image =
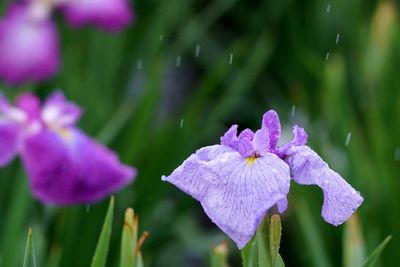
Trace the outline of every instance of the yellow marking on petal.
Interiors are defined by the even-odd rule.
[[[247,157],[246,159],[247,161],[247,165],[245,166],[249,167],[252,166],[257,158],[258,157],[252,156],[251,157]]]
[[[65,128],[63,128],[58,131],[61,136],[66,139],[69,139],[71,137],[71,133],[69,129]]]

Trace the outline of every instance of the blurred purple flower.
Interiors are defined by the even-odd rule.
[[[31,94],[23,94],[17,101],[16,107],[11,106],[4,98],[0,96],[0,166],[9,163],[15,155],[20,154],[24,165],[28,174],[31,190],[34,196],[43,202],[51,204],[60,204],[60,205],[95,202],[120,189],[130,183],[136,174],[135,169],[120,163],[117,156],[110,150],[96,142],[81,131],[75,125],[81,114],[80,108],[74,104],[66,101],[62,92],[55,92],[45,102],[42,107],[38,98]]]
[[[294,126],[294,140],[280,147],[276,147],[282,131],[277,113],[272,110],[264,114],[261,129],[254,132],[247,128],[237,136],[237,125],[233,125],[224,135],[221,139],[221,144],[202,148],[192,155],[168,177],[162,176],[163,180],[170,182],[199,201],[212,221],[236,242],[237,246],[242,249],[251,238],[268,210],[276,204],[280,213],[284,212],[287,207],[287,201],[286,197],[289,191],[291,177],[299,184],[316,185],[323,189],[324,199],[322,210],[322,217],[330,224],[339,225],[349,218],[354,211],[362,204],[363,198],[338,174],[332,170],[312,149],[305,145],[307,141],[307,135],[302,128]]]
[[[52,12],[58,8],[62,9],[69,23],[75,26],[80,26],[89,23],[94,24],[104,29],[115,31],[120,29],[125,26],[133,20],[133,13],[130,8],[127,0],[24,0],[19,4],[12,4],[8,9],[4,17],[0,19],[0,78],[12,85],[16,85],[25,82],[37,82],[48,78],[56,73],[59,68],[59,51],[58,36],[56,28],[51,18]]]
[[[51,20],[46,17],[41,19],[36,19],[29,11],[25,6],[19,5],[12,5],[9,9],[5,17],[0,20],[0,77],[10,84],[18,84],[24,81],[39,81],[52,75],[59,69],[59,54],[57,34],[56,28]]]
[[[81,26],[89,23],[94,24],[107,30],[113,31],[125,26],[133,20],[133,14],[129,6],[128,0],[68,0],[61,6],[68,22],[72,25],[77,26]]]

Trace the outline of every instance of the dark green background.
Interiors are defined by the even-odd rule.
[[[142,249],[147,266],[207,266],[210,246],[227,237],[209,221],[198,203],[171,185],[160,181],[160,175],[169,173],[198,148],[219,142],[219,138],[232,123],[239,123],[242,128],[258,128],[263,112],[273,108],[280,114],[286,139],[290,138],[292,124],[297,123],[306,128],[309,135],[309,144],[336,170],[364,196],[365,202],[358,211],[365,249],[368,254],[390,233],[394,238],[381,257],[381,266],[399,266],[400,262],[400,112],[400,35],[397,3],[393,1],[351,0],[318,1],[270,0],[255,1],[223,0],[208,1],[200,0],[135,0],[136,23],[118,33],[104,33],[92,27],[74,29],[66,25],[59,13],[55,14],[60,33],[63,67],[57,75],[45,83],[14,88],[2,85],[3,90],[12,98],[27,90],[34,90],[44,98],[56,88],[62,88],[68,97],[84,108],[85,113],[79,125],[82,129],[117,151],[123,162],[136,166],[140,173],[135,183],[116,195],[115,223],[108,266],[117,266],[121,225],[124,209],[132,206],[140,216],[140,229],[150,231],[150,236]],[[89,266],[105,214],[107,201],[89,206],[63,207],[47,207],[33,200],[29,193],[24,173],[18,161],[0,171],[0,259],[4,267],[21,265],[28,226],[33,225],[37,255],[40,266],[81,267]],[[315,187],[301,187],[292,183],[288,209],[282,217],[283,235],[281,254],[287,266],[311,266],[320,267],[339,266],[346,260],[342,252],[343,226],[334,227],[324,222],[320,216],[322,193]],[[231,266],[241,266],[238,251],[230,240]],[[349,132],[352,136],[349,145],[344,145]],[[196,46],[200,47],[199,57],[195,54]],[[177,57],[181,58],[181,65],[177,66]],[[2,11],[7,4],[1,1]]]

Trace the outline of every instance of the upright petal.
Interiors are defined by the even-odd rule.
[[[243,248],[252,237],[262,219],[268,210],[279,201],[285,198],[288,192],[290,183],[289,169],[286,163],[273,154],[268,153],[263,157],[251,160],[244,159],[238,152],[234,151],[223,152],[221,149],[219,153],[214,153],[215,158],[205,162],[199,158],[198,152],[190,157],[168,177],[163,177],[163,180],[169,181],[201,202],[206,213],[215,224],[234,240],[239,248]],[[219,145],[203,149],[219,149]]]
[[[34,21],[29,16],[27,7],[22,5],[14,5],[8,10],[6,15],[0,22],[0,78],[11,84],[17,84],[29,81],[39,81],[47,78],[52,75],[58,70],[59,64],[59,56],[57,34],[55,27],[52,22],[48,19],[41,21]]]
[[[46,203],[55,204],[66,204],[89,203],[97,201],[118,190],[130,183],[134,177],[136,172],[133,168],[124,165],[120,163],[116,155],[108,149],[92,140],[81,132],[75,129],[64,129],[61,133],[46,130],[27,138],[22,149],[22,159],[28,174],[32,192],[38,199]]]
[[[284,158],[285,157],[287,152],[291,147],[298,146],[303,146],[307,143],[308,137],[308,136],[304,128],[302,128],[296,125],[294,125],[292,130],[294,138],[289,142],[282,146],[283,147],[278,148],[277,153],[281,158]]]
[[[260,155],[264,155],[269,152],[270,152],[270,138],[268,129],[264,128],[261,129],[256,131],[254,138],[252,143],[254,148]]]
[[[235,149],[239,148],[238,147],[238,140],[237,133],[238,125],[232,125],[221,138],[220,140],[222,145]]]
[[[94,24],[107,30],[116,30],[125,26],[133,20],[133,15],[128,0],[70,0],[65,3],[62,9],[69,23],[75,26],[81,26],[85,24]]]
[[[273,110],[270,110],[263,115],[262,124],[262,128],[267,128],[269,132],[269,136],[270,148],[273,151],[276,147],[281,134],[281,127],[278,114]]]
[[[363,197],[353,188],[336,172],[329,168],[328,164],[323,161],[312,149],[307,146],[292,146],[287,152],[287,161],[290,167],[292,177],[297,183],[307,185],[317,185],[323,190],[324,200],[322,210],[322,216],[329,224],[337,225],[341,224],[348,219],[363,202]]]
[[[76,124],[80,117],[82,112],[80,107],[74,103],[67,101],[64,95],[61,91],[56,91],[50,95],[44,103],[43,108],[41,112],[41,116],[44,122],[49,126],[55,128],[59,128],[72,126]]]

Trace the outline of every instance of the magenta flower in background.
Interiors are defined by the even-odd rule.
[[[59,69],[59,55],[57,31],[52,21],[48,17],[38,18],[32,15],[24,5],[14,5],[9,8],[5,17],[0,20],[0,78],[11,84],[17,84],[25,81],[29,81],[33,82],[42,80],[54,74]]]
[[[127,25],[133,20],[133,14],[129,7],[128,0],[67,0],[63,6],[63,12],[67,20],[71,25],[80,26],[87,24],[94,24],[106,30],[115,30]]]
[[[133,19],[133,13],[129,5],[127,0],[21,0],[21,4],[14,4],[9,7],[4,17],[0,19],[0,78],[12,85],[16,85],[25,82],[36,82],[47,79],[58,71],[59,67],[59,48],[57,31],[53,21],[51,19],[52,12],[58,8],[62,10],[68,22],[74,26],[81,26],[85,24],[93,24],[107,30],[116,31],[129,24]]]
[[[131,167],[122,164],[111,150],[96,142],[78,129],[75,125],[81,114],[80,108],[74,104],[66,101],[61,92],[55,92],[42,105],[37,97],[31,94],[24,94],[18,99],[15,107],[11,106],[2,96],[0,100],[0,166],[6,165],[18,154],[20,155],[24,166],[28,174],[30,187],[33,195],[44,203],[64,205],[68,204],[89,203],[95,202],[128,185],[136,175],[136,171]]]
[[[351,215],[363,202],[361,195],[356,191],[337,173],[332,170],[312,149],[305,145],[307,141],[307,135],[302,128],[294,126],[294,140],[280,147],[276,147],[282,131],[277,113],[272,110],[264,114],[261,129],[254,132],[247,128],[237,136],[237,125],[233,125],[222,137],[220,145],[208,146],[200,149],[186,160],[170,175],[161,177],[165,181],[170,182],[200,202],[206,213],[215,224],[234,240],[241,250],[253,236],[261,221],[271,207],[277,204],[279,212],[284,212],[287,207],[287,195],[289,191],[291,177],[299,184],[312,185],[317,185],[323,190],[324,198],[322,209],[322,217],[330,224],[339,225],[348,219]]]

